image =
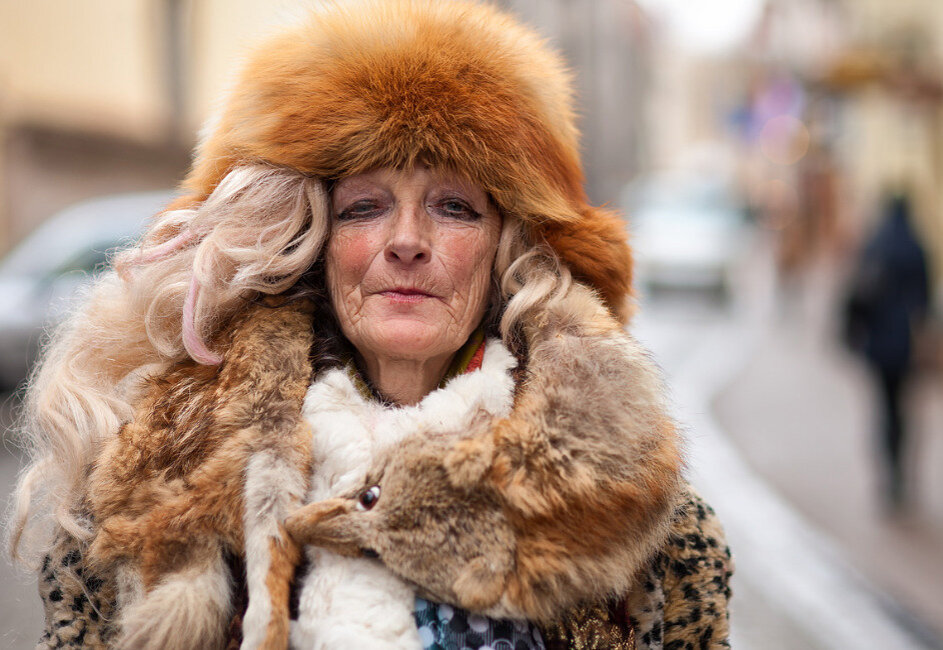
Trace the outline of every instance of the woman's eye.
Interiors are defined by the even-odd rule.
[[[446,216],[466,220],[477,220],[481,215],[462,200],[454,199],[448,199],[437,204],[439,211]]]
[[[380,494],[380,486],[372,486],[360,494],[358,498],[358,509],[365,511],[371,509],[378,501]]]
[[[358,201],[340,211],[337,215],[338,220],[365,218],[373,216],[380,211],[380,205],[373,201]]]

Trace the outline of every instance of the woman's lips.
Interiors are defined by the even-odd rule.
[[[401,288],[395,288],[382,291],[380,294],[395,303],[412,304],[421,302],[427,299],[436,297],[419,289]]]

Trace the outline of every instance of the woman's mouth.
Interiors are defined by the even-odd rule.
[[[395,303],[409,304],[418,303],[430,298],[436,297],[419,289],[405,288],[394,288],[380,292],[380,294]]]

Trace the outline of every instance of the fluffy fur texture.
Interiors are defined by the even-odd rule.
[[[243,163],[262,161],[331,179],[388,166],[409,166],[419,161],[456,168],[486,189],[504,213],[527,222],[535,239],[547,241],[578,278],[597,289],[620,319],[628,318],[626,299],[631,291],[631,257],[622,220],[616,213],[589,205],[583,189],[570,79],[562,60],[534,33],[493,7],[457,0],[359,0],[318,10],[307,24],[264,43],[252,56],[202,145],[184,186],[191,192],[177,203],[187,207],[206,198],[229,170]]]
[[[205,357],[198,348],[189,348],[184,332],[188,328],[207,342],[247,306],[247,299],[262,294],[278,294],[291,288],[315,263],[331,223],[323,182],[289,169],[256,164],[232,170],[206,201],[189,209],[170,210],[155,217],[137,248],[116,255],[113,269],[102,274],[84,297],[84,302],[58,327],[28,385],[20,428],[32,459],[18,481],[10,541],[13,554],[29,561],[41,558],[50,545],[49,514],[54,515],[55,525],[80,540],[88,540],[94,532],[85,504],[88,485],[88,468],[102,448],[132,417],[139,396],[135,379],[171,362]],[[191,318],[183,319],[184,304],[193,296]],[[200,290],[188,293],[187,288],[196,284]],[[180,232],[191,232],[193,237],[178,237]],[[165,248],[159,242],[173,242]]]
[[[245,619],[245,647],[284,648],[288,637],[288,589],[301,551],[284,532],[281,522],[303,499],[310,467],[310,432],[301,415],[301,404],[310,379],[311,305],[300,301],[277,309],[261,304],[246,309],[216,343],[227,351],[221,369],[185,362],[147,380],[145,392],[132,421],[104,446],[92,472],[88,496],[89,508],[99,527],[88,552],[92,566],[103,572],[115,571],[119,578],[119,634],[118,648],[212,648],[221,645],[232,612],[233,600],[226,555],[245,556],[250,603]]]
[[[336,368],[325,373],[309,390],[305,402],[305,415],[312,428],[314,468],[308,500],[316,501],[361,488],[377,454],[419,431],[443,433],[468,430],[479,417],[497,418],[509,414],[513,399],[514,384],[510,372],[517,362],[496,338],[488,342],[481,369],[452,379],[447,385],[429,394],[417,406],[389,407],[364,397],[347,371]],[[301,582],[298,619],[293,625],[292,643],[298,650],[357,648],[414,650],[421,646],[413,617],[415,590],[375,560],[347,557],[325,549],[308,547],[309,570]]]
[[[299,543],[319,545],[356,558],[366,550],[378,553],[383,563],[429,598],[498,617],[551,621],[576,604],[624,593],[665,536],[670,509],[678,494],[680,469],[678,437],[664,406],[658,375],[642,349],[619,326],[593,294],[576,283],[566,295],[533,314],[525,331],[529,348],[527,375],[512,412],[502,419],[483,411],[456,426],[444,422],[415,427],[414,434],[377,457],[365,479],[342,496],[312,503],[290,516],[285,527]],[[370,510],[359,506],[360,495],[378,485],[381,497]]]

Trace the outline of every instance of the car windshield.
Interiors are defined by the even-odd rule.
[[[103,198],[77,205],[67,209],[45,222],[18,245],[0,263],[0,276],[14,276],[44,278],[74,271],[93,271],[104,263],[109,252],[117,247],[129,245],[139,234],[146,219],[161,209],[173,196],[167,192],[153,192]]]
[[[107,250],[121,243],[122,239],[131,238],[132,232],[115,233],[113,229],[95,233],[95,225],[74,223],[61,223],[57,220],[46,224],[32,234],[11,252],[0,268],[0,274],[41,277],[77,269],[72,260],[77,258],[86,257],[97,251],[103,261]]]
[[[642,188],[636,200],[639,208],[659,209],[729,210],[734,209],[734,204],[726,188],[722,183],[701,179],[661,179]]]

